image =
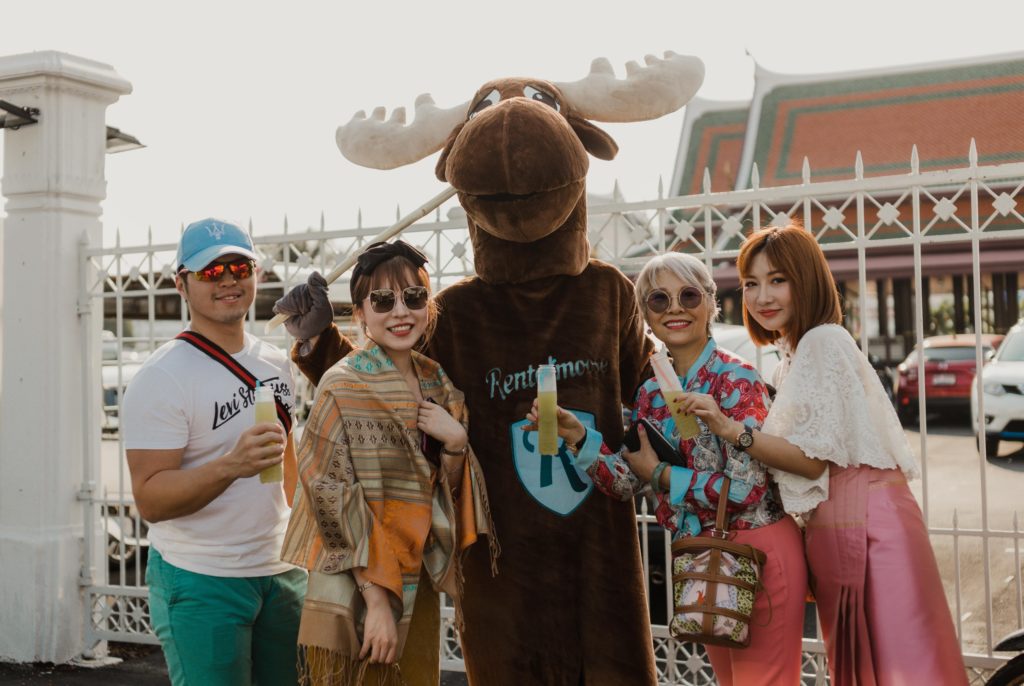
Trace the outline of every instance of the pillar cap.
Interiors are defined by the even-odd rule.
[[[132,89],[131,83],[119,75],[112,66],[97,61],[58,51],[39,51],[0,57],[0,90],[4,82],[44,75],[61,77],[123,95],[131,93]]]

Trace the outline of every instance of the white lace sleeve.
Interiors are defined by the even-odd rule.
[[[816,479],[812,480],[798,475],[769,467],[769,471],[778,487],[783,507],[789,514],[802,514],[811,511],[828,498],[829,474],[828,468]]]
[[[855,357],[859,352],[849,335],[841,326],[828,325],[816,327],[803,336],[779,385],[777,395],[764,425],[765,433],[782,437],[801,449],[808,457],[827,461],[843,467],[859,464],[859,453],[866,435],[871,433],[871,425],[858,361]],[[828,497],[828,470],[814,480],[773,469],[772,473],[778,485],[785,509],[793,513],[807,512]]]

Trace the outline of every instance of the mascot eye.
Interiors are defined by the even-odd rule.
[[[494,89],[475,104],[468,115],[468,119],[472,120],[475,116],[488,107],[498,103],[501,98],[500,94],[497,89]]]
[[[524,86],[524,95],[529,99],[540,102],[553,108],[556,112],[560,112],[560,106],[556,98],[552,95],[533,86]]]

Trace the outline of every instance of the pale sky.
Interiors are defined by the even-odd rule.
[[[606,56],[622,76],[625,62],[669,50],[702,58],[707,72],[699,97],[724,100],[749,99],[753,86],[754,58],[765,68],[784,73],[838,72],[1013,52],[1024,48],[1024,4],[1011,0],[965,3],[957,1],[861,0],[856,2],[631,0],[621,2],[562,0],[391,2],[223,2],[218,0],[162,2],[74,0],[4,0],[0,8],[0,55],[54,49],[105,62],[132,83],[135,91],[108,109],[108,123],[138,137],[148,148],[107,157],[108,196],[104,204],[104,239],[109,244],[119,226],[124,244],[141,244],[150,226],[157,242],[175,240],[181,224],[210,215],[253,221],[255,234],[280,233],[286,214],[292,231],[318,225],[323,211],[329,229],[352,228],[361,207],[365,227],[392,223],[397,203],[405,213],[444,188],[432,175],[436,156],[393,172],[363,169],[345,160],[334,145],[334,131],[358,109],[412,107],[416,95],[429,91],[442,108],[465,102],[485,80],[518,74],[565,81],[584,77],[593,57]],[[608,194],[617,178],[627,200],[655,198],[659,176],[669,186],[683,117],[682,111],[652,122],[602,125],[619,143],[620,155],[611,162],[592,160],[588,191]]]

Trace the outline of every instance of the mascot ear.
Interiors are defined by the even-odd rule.
[[[618,151],[617,145],[610,135],[590,122],[573,115],[569,115],[568,122],[588,152],[596,158],[604,160],[613,160]]]
[[[438,180],[442,182],[446,182],[446,163],[452,147],[456,139],[463,128],[466,122],[462,122],[450,133],[446,141],[435,167],[435,175]]]

